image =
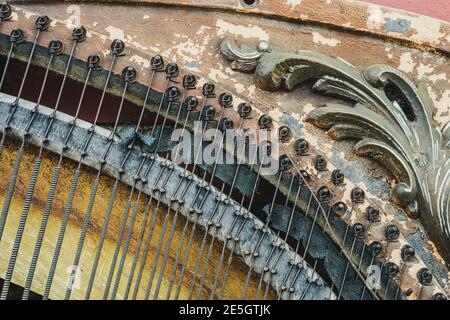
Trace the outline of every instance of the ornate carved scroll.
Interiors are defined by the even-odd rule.
[[[450,207],[450,123],[440,130],[432,126],[432,104],[423,86],[417,87],[399,71],[387,65],[373,65],[362,72],[349,63],[339,58],[333,58],[314,52],[301,50],[296,53],[284,53],[264,42],[252,51],[247,48],[241,50],[231,39],[225,39],[221,44],[221,51],[228,60],[232,61],[232,68],[237,71],[249,72],[254,70],[257,86],[263,90],[274,91],[282,89],[291,90],[301,83],[310,80],[315,80],[313,90],[324,95],[335,96],[354,102],[350,105],[331,103],[316,109],[309,114],[308,121],[320,127],[327,129],[330,136],[335,140],[352,139],[358,140],[353,149],[357,154],[374,158],[386,166],[396,177],[397,183],[392,192],[392,198],[395,203],[403,207],[410,217],[421,217],[422,222],[445,251],[449,251],[450,229],[449,211]]]

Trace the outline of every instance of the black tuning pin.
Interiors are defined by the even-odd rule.
[[[221,93],[219,96],[219,103],[221,107],[225,108],[232,107],[233,102],[233,98],[231,94],[227,93]]]
[[[113,40],[110,47],[113,55],[121,55],[123,52],[125,48],[125,45],[123,41],[118,39],[114,39],[116,40]]]
[[[137,74],[135,69],[129,65],[122,70],[122,77],[123,81],[128,82],[134,82],[136,79]]]
[[[289,170],[292,166],[293,165],[292,162],[288,156],[284,154],[285,155],[281,155],[279,159],[279,164],[280,170],[285,171]]]
[[[415,249],[408,245],[404,245],[401,250],[401,257],[403,261],[408,262],[413,260],[415,256]]]
[[[302,156],[304,156],[308,154],[309,148],[309,143],[304,139],[299,139],[295,141],[294,146],[295,151],[297,155]]]
[[[327,160],[321,155],[317,155],[315,159],[314,160],[314,165],[317,171],[326,171],[327,164]]]
[[[379,210],[371,206],[368,206],[366,209],[366,216],[369,222],[373,223],[381,221],[380,220],[380,214]]]
[[[97,55],[90,55],[87,59],[87,67],[91,69],[98,69],[100,66],[100,57]]]
[[[258,120],[258,125],[260,129],[270,129],[272,126],[272,119],[269,115],[263,114]]]
[[[307,171],[303,170],[299,170],[298,176],[298,180],[300,185],[307,185],[311,180],[311,178]]]
[[[168,99],[169,102],[174,102],[178,99],[180,95],[180,91],[177,87],[173,86],[170,86],[166,91],[166,95]]]
[[[331,180],[334,185],[340,185],[344,183],[344,179],[345,177],[343,173],[338,169],[334,169],[331,175]]]
[[[172,80],[179,75],[179,69],[177,64],[175,63],[169,63],[166,67],[165,71],[166,73],[166,78],[170,80]]]
[[[165,66],[163,57],[159,55],[157,55],[151,58],[151,69],[157,72],[160,72],[164,70],[164,66]]]
[[[62,42],[58,40],[52,40],[51,42],[50,40],[48,47],[50,54],[57,55],[61,54],[63,51],[64,47]]]
[[[340,218],[344,217],[347,211],[348,207],[344,202],[337,202],[333,204],[332,209],[335,215]]]
[[[423,285],[431,285],[433,280],[433,276],[430,270],[426,268],[421,268],[417,274],[417,275],[419,282]]]
[[[392,279],[393,278],[399,273],[400,269],[398,265],[392,262],[387,262],[385,266],[388,277]]]
[[[281,142],[286,143],[291,139],[292,134],[290,128],[289,128],[286,126],[281,126],[278,131],[278,137]]]
[[[246,103],[240,103],[238,106],[238,114],[239,114],[241,118],[246,118],[251,114],[252,110],[252,108],[250,104]]]
[[[18,44],[24,41],[24,33],[22,29],[16,28],[12,30],[10,34],[10,42]]]
[[[365,233],[365,229],[363,224],[359,223],[355,223],[357,224],[354,224],[352,230],[353,228],[353,236],[356,238],[364,238]]]
[[[399,228],[395,225],[392,224],[387,226],[385,232],[385,236],[388,241],[397,241],[399,237],[400,233],[400,232]]]
[[[363,203],[365,199],[365,195],[364,191],[360,188],[359,187],[355,187],[351,192],[351,198],[353,203]]]
[[[203,96],[207,98],[211,98],[215,97],[215,92],[214,94],[215,86],[213,83],[208,83],[210,82],[206,83],[205,83],[202,88],[202,92]]]
[[[86,30],[85,28],[81,26],[81,27],[74,28],[72,34],[72,38],[74,41],[81,42],[85,40],[86,38]]]
[[[197,97],[193,96],[188,96],[184,101],[184,106],[186,107],[186,111],[190,112],[194,111],[197,107],[198,105],[198,101]]]
[[[227,130],[232,129],[234,125],[233,121],[231,119],[227,118],[222,118],[219,123],[219,128],[224,131]]]
[[[183,86],[185,90],[191,90],[195,89],[197,84],[197,80],[195,76],[196,75],[191,74],[187,74],[183,76]]]
[[[48,30],[50,24],[50,20],[48,16],[40,16],[36,19],[35,23],[35,27],[37,30],[46,31]]]
[[[380,255],[383,249],[382,243],[378,241],[374,241],[369,245],[372,255],[373,256],[375,257]]]
[[[326,202],[330,201],[331,197],[331,193],[327,186],[323,186],[321,187],[320,187],[317,193],[317,195],[319,199],[320,202]]]
[[[12,12],[11,8],[9,4],[0,4],[0,21],[5,21],[11,19],[12,13]]]
[[[448,299],[446,295],[442,293],[437,293],[433,295],[432,300],[446,300]]]
[[[203,120],[208,121],[215,117],[215,108],[211,105],[207,105],[203,108],[202,112],[202,116]]]

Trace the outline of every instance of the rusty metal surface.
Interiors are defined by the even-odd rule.
[[[450,51],[450,25],[437,20],[361,3],[334,0],[330,1],[261,1],[256,8],[244,8],[238,1],[204,1],[139,1],[143,6],[129,6],[131,1],[105,4],[93,3],[81,3],[81,22],[88,30],[89,46],[80,46],[76,53],[77,58],[85,59],[89,54],[99,52],[103,58],[108,55],[109,41],[118,38],[123,39],[127,45],[126,57],[119,61],[115,69],[117,73],[126,65],[132,64],[138,68],[138,82],[147,83],[149,58],[157,52],[169,60],[177,62],[183,69],[217,83],[220,88],[254,104],[263,113],[269,113],[278,124],[288,124],[296,135],[305,137],[314,147],[313,154],[319,152],[328,156],[332,167],[344,168],[349,179],[346,190],[350,191],[355,184],[366,189],[368,198],[384,211],[383,219],[396,222],[401,229],[403,237],[399,243],[388,255],[393,261],[399,261],[401,245],[411,238],[423,241],[425,258],[435,264],[444,263],[425,235],[419,223],[405,218],[394,205],[389,202],[390,176],[384,169],[372,161],[359,158],[351,153],[351,143],[333,142],[323,131],[303,122],[307,113],[325,101],[322,97],[312,94],[308,87],[303,87],[292,93],[267,93],[256,88],[252,75],[233,72],[217,50],[221,37],[230,36],[255,44],[262,40],[269,41],[284,51],[293,52],[300,49],[314,50],[324,54],[343,58],[362,70],[373,63],[388,64],[407,74],[415,82],[424,82],[434,105],[434,122],[437,127],[442,127],[450,120],[450,67],[448,55]],[[52,18],[52,32],[44,35],[41,42],[44,46],[52,38],[59,38],[69,44],[70,14],[66,12],[67,4],[57,4],[28,2],[15,5],[14,25],[22,27],[28,35],[32,34],[34,20],[38,14],[46,14]],[[404,288],[415,285],[414,276],[422,264],[418,263],[409,271],[411,276],[402,283]],[[352,222],[362,220],[364,208],[357,208]],[[380,238],[383,230],[370,230],[369,239]],[[447,275],[442,275],[443,284],[448,292]],[[10,31],[6,22],[2,27],[2,32]],[[342,199],[349,201],[349,194],[343,194]],[[328,183],[329,177],[323,176],[321,181]],[[304,163],[305,167],[312,167],[312,163]]]

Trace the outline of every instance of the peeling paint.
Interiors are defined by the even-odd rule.
[[[390,32],[394,32],[403,34],[405,33],[409,30],[411,25],[411,21],[407,19],[394,19],[388,18],[386,19],[385,20],[385,27],[386,31]]]
[[[287,5],[292,6],[290,7],[294,8],[302,3],[302,0],[287,0]]]
[[[249,25],[250,26],[237,25],[227,22],[221,19],[217,19],[216,23],[217,31],[217,35],[220,36],[224,35],[226,33],[230,33],[237,36],[241,36],[245,38],[257,38],[260,40],[269,41],[269,37],[268,33],[264,31],[261,27]]]
[[[129,58],[129,61],[137,64],[141,66],[146,69],[150,67],[150,63],[149,59],[144,58],[138,55],[134,55]]]
[[[324,37],[320,34],[317,32],[312,32],[313,42],[319,44],[324,45],[328,45],[333,47],[337,46],[340,42],[340,40],[334,39],[329,39]]]
[[[112,40],[118,39],[123,40],[125,39],[124,31],[118,28],[111,26],[107,26],[109,27],[105,28],[105,31],[109,33],[109,39]]]
[[[380,7],[375,5],[370,5],[372,6],[368,6],[367,10],[368,16],[366,24],[367,24],[368,29],[380,29],[383,22],[383,12]]]
[[[419,79],[423,78],[427,75],[431,74],[434,70],[434,68],[432,66],[423,64],[424,63],[420,63],[419,68],[418,66],[417,71]]]
[[[433,100],[435,109],[436,111],[436,117],[438,120],[440,127],[443,128],[450,120],[450,90],[448,89],[444,91],[440,97],[436,94],[430,86],[427,86],[429,96]]]
[[[412,73],[414,70],[415,65],[412,59],[412,55],[411,52],[405,52],[407,53],[403,53],[400,57],[400,63],[398,67],[398,69],[406,73]]]
[[[12,12],[11,15],[11,20],[14,21],[18,21],[18,16],[17,12]]]

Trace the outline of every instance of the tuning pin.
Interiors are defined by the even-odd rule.
[[[299,170],[298,176],[298,180],[301,185],[307,185],[311,178],[307,171],[303,170]]]
[[[208,83],[210,82],[206,83],[205,83],[202,88],[202,92],[203,96],[207,98],[211,98],[215,97],[215,92],[214,94],[215,86],[213,83]]]
[[[292,134],[290,129],[286,126],[281,126],[278,131],[278,137],[280,140],[280,141],[284,143],[289,142],[289,141],[291,138]]]
[[[238,106],[238,114],[239,114],[241,118],[246,118],[251,114],[252,110],[252,108],[250,104],[246,103],[240,103]]]
[[[133,67],[129,66],[126,66],[122,71],[122,77],[123,81],[128,82],[132,82],[136,80],[136,75],[137,75],[136,71]]]
[[[323,186],[321,187],[320,187],[317,193],[317,195],[319,199],[320,202],[328,202],[331,198],[331,193],[327,186]]]
[[[197,80],[195,76],[196,75],[190,74],[185,74],[183,78],[183,86],[185,90],[191,90],[195,89],[197,84]]]
[[[87,59],[87,64],[88,68],[92,69],[96,69],[99,68],[100,64],[100,57],[97,55],[90,55]]]
[[[116,39],[112,41],[110,48],[113,55],[121,55],[123,52],[125,48],[125,45],[123,41],[119,39]]]
[[[361,188],[355,187],[351,192],[351,198],[353,203],[363,203],[365,199],[365,194],[363,190]]]
[[[202,116],[205,121],[209,121],[210,120],[214,117],[215,113],[215,109],[214,107],[210,105],[206,105],[203,109],[202,112]]]
[[[12,15],[12,13],[11,6],[8,4],[2,3],[4,4],[0,4],[0,19],[1,21],[5,21],[11,19]]]
[[[40,16],[36,19],[35,24],[35,28],[38,30],[44,31],[48,30],[50,22],[50,20],[48,16]]]
[[[334,169],[331,175],[331,180],[334,185],[340,185],[344,183],[344,179],[345,177],[343,173],[338,169]]]
[[[187,111],[190,112],[194,111],[197,107],[198,105],[198,101],[197,97],[193,96],[189,96],[185,99],[184,104],[185,106]]]
[[[219,128],[224,131],[227,130],[232,129],[234,125],[233,121],[231,119],[227,118],[222,118],[219,123]]]
[[[355,223],[353,227],[353,233],[354,237],[359,238],[364,238],[364,234],[365,230],[364,226],[360,223]]]
[[[294,144],[294,148],[296,152],[296,154],[300,156],[304,156],[308,154],[309,148],[309,143],[304,139],[297,139]]]
[[[442,293],[437,293],[433,295],[432,300],[446,300],[448,299],[447,296]]]
[[[385,266],[386,267],[386,271],[388,275],[389,278],[393,278],[399,273],[400,269],[398,265],[392,262],[387,262]]]
[[[63,51],[63,44],[61,41],[57,40],[52,40],[51,42],[50,40],[48,47],[50,54],[58,55],[62,53]]]
[[[72,38],[74,41],[81,42],[85,40],[86,38],[86,29],[82,26],[80,27],[74,28],[72,34]]]
[[[344,217],[346,213],[348,208],[346,204],[343,202],[337,202],[333,204],[332,209],[335,215],[340,218]]]
[[[433,280],[433,276],[430,270],[426,268],[421,268],[417,274],[417,275],[419,282],[423,285],[431,285]]]
[[[160,72],[164,70],[164,60],[162,56],[158,55],[157,55],[151,58],[151,69],[157,72]]]
[[[380,214],[379,210],[371,206],[368,206],[366,209],[366,214],[368,221],[372,223],[379,222],[380,220]]]
[[[24,41],[24,33],[22,29],[16,28],[12,30],[10,34],[10,42],[18,44]]]
[[[292,162],[288,156],[284,154],[285,155],[281,155],[279,159],[280,169],[280,170],[285,171],[289,170],[292,166]]]
[[[402,260],[406,262],[411,261],[414,259],[415,255],[415,249],[408,245],[404,245],[401,250],[401,256]]]
[[[417,274],[417,278],[422,285],[426,286],[430,285],[433,281],[433,275],[430,270],[426,268],[421,268]]]
[[[260,129],[270,129],[272,126],[272,119],[269,115],[263,114],[258,120],[258,125]]]
[[[380,255],[383,249],[383,248],[382,244],[378,241],[373,241],[369,246],[371,250],[372,256],[374,256],[375,257]]]
[[[321,155],[317,155],[314,161],[314,165],[317,171],[326,171],[327,164],[327,160]]]
[[[166,67],[165,71],[166,73],[166,78],[170,79],[171,80],[179,75],[179,69],[177,64],[175,63],[169,63]]]
[[[233,102],[233,98],[231,94],[227,93],[221,93],[219,96],[219,105],[220,103],[221,107],[226,108],[231,107]]]
[[[385,232],[386,239],[389,241],[397,241],[399,237],[400,233],[399,228],[395,225],[392,224],[392,225],[387,226]]]
[[[180,95],[180,91],[177,87],[173,86],[170,86],[166,91],[166,96],[168,97],[168,101],[171,102],[173,102],[177,100]]]

